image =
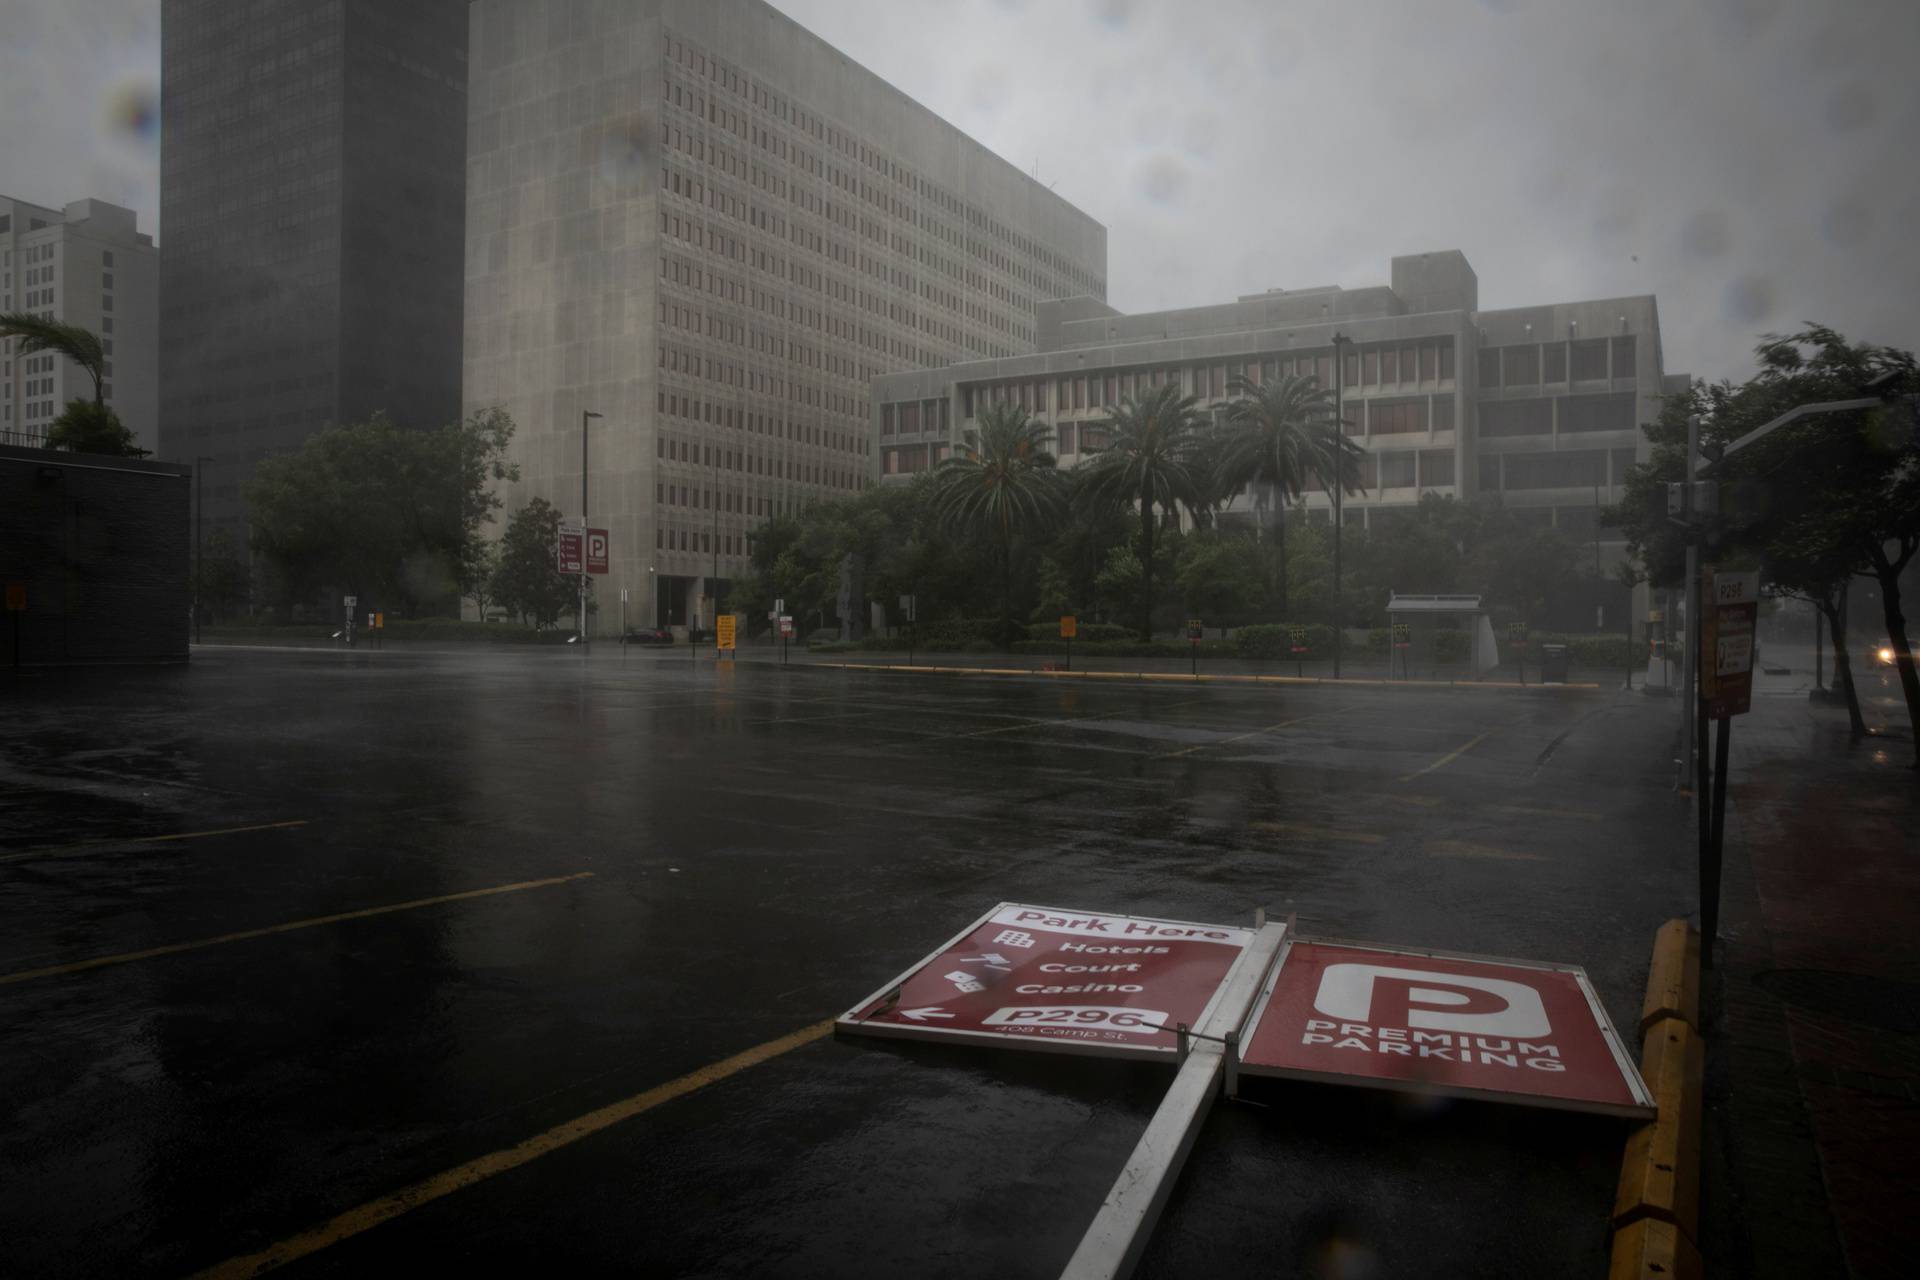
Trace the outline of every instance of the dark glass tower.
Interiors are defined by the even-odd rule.
[[[316,429],[383,410],[400,423],[432,427],[460,413],[464,241],[468,0],[163,0],[159,457],[186,462],[209,456],[205,493],[207,525],[244,533],[240,487],[260,459],[297,448]]]

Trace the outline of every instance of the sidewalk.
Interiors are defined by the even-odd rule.
[[[1727,868],[1720,950],[1707,979],[1709,1200],[1718,1170],[1730,1192],[1711,1208],[1720,1230],[1707,1230],[1710,1272],[1728,1275],[1890,1277],[1912,1275],[1920,1230],[1920,909],[1920,775],[1914,771],[1904,708],[1861,680],[1868,721],[1887,736],[1849,743],[1844,712],[1791,695],[1756,698],[1754,713],[1736,720],[1727,820]]]

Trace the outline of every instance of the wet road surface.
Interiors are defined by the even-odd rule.
[[[999,900],[1246,924],[1261,905],[1314,934],[1583,964],[1621,1026],[1635,1020],[1654,928],[1692,907],[1690,828],[1670,780],[1671,703],[1605,692],[1098,685],[698,665],[656,654],[197,652],[192,669],[28,675],[0,688],[0,1166],[0,1274],[177,1275],[265,1251],[297,1276],[457,1264],[674,1275],[1057,1275],[1172,1077],[1168,1067],[819,1036],[817,1028]],[[1247,1103],[1214,1110],[1141,1268],[1141,1275],[1603,1275],[1621,1121],[1276,1082],[1252,1082]],[[809,1028],[703,1087],[658,1087]],[[608,1106],[624,1109],[586,1137],[567,1126]],[[404,1213],[384,1198],[419,1183],[432,1189]]]

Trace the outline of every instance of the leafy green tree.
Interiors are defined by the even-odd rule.
[[[553,626],[562,613],[578,610],[579,577],[559,572],[557,550],[562,513],[544,499],[537,498],[511,515],[501,539],[491,592],[493,599],[510,613],[541,628]]]
[[[489,607],[499,603],[493,594],[495,577],[500,563],[500,541],[477,539],[464,549],[459,564],[460,592],[473,600],[477,618],[483,622],[487,621]]]
[[[1110,411],[1104,423],[1108,441],[1078,472],[1081,491],[1091,503],[1122,508],[1136,503],[1139,522],[1139,560],[1142,566],[1141,631],[1143,642],[1152,640],[1153,579],[1156,507],[1171,516],[1182,506],[1197,516],[1210,512],[1216,504],[1215,470],[1207,451],[1206,415],[1196,408],[1196,397],[1181,395],[1177,385],[1169,383],[1124,400]]]
[[[94,405],[104,406],[103,380],[104,350],[99,337],[83,327],[37,316],[27,312],[0,313],[0,339],[19,339],[12,354],[22,357],[44,352],[62,355],[80,365],[94,383]]]
[[[1253,621],[1265,612],[1269,591],[1261,545],[1252,539],[1211,529],[1196,529],[1183,538],[1174,560],[1174,575],[1189,614],[1223,628]]]
[[[199,608],[206,620],[216,622],[245,606],[249,598],[251,583],[248,562],[238,552],[231,537],[225,529],[216,529],[206,539],[196,556],[197,564],[192,575],[192,591]]]
[[[379,413],[366,422],[317,432],[297,452],[261,462],[247,488],[254,548],[270,560],[292,596],[309,600],[325,586],[377,598],[405,614],[416,614],[426,601],[454,597],[469,581],[477,545],[500,502],[494,487],[519,475],[504,455],[514,427],[506,413],[494,408],[433,431],[403,428]]]
[[[46,448],[107,456],[144,457],[151,452],[138,446],[131,430],[124,425],[113,408],[94,401],[74,399],[68,402],[62,414],[50,424],[46,439]]]
[[[1920,678],[1916,678],[1903,609],[1900,578],[1920,549],[1920,430],[1916,429],[1912,396],[1920,392],[1920,372],[1910,351],[1849,341],[1827,326],[1811,325],[1790,335],[1767,334],[1755,348],[1758,372],[1745,382],[1699,385],[1665,400],[1660,418],[1644,428],[1652,447],[1649,461],[1630,469],[1626,495],[1608,517],[1624,529],[1639,573],[1656,585],[1678,585],[1685,540],[1665,517],[1665,485],[1683,478],[1688,416],[1700,415],[1702,450],[1709,458],[1735,440],[1803,405],[1881,398],[1882,406],[1807,416],[1728,456],[1716,469],[1723,488],[1719,511],[1702,522],[1706,555],[1723,563],[1742,558],[1759,559],[1764,583],[1811,600],[1827,620],[1844,689],[1852,690],[1840,600],[1848,574],[1876,579],[1903,692],[1920,753]],[[1857,733],[1865,730],[1850,697],[1849,710]]]
[[[1316,480],[1324,487],[1343,472],[1336,458],[1350,451],[1355,455],[1350,477],[1357,481],[1359,445],[1334,428],[1335,409],[1332,393],[1319,387],[1318,380],[1285,375],[1263,383],[1236,374],[1227,385],[1236,397],[1227,408],[1226,424],[1215,453],[1218,489],[1231,494],[1251,484],[1262,533],[1268,530],[1271,511],[1277,507],[1279,519],[1270,525],[1277,539],[1278,601],[1280,613],[1285,616],[1288,604],[1285,542],[1287,508]]]
[[[1012,601],[1012,570],[1016,538],[1045,532],[1064,513],[1068,489],[1050,450],[1052,429],[1033,421],[1018,406],[1003,404],[988,407],[967,433],[957,453],[936,467],[930,503],[950,531],[991,542],[997,552],[1001,624],[1005,644],[1015,640]]]

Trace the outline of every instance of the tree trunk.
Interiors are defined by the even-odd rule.
[[[1882,545],[1872,548],[1872,564],[1879,584],[1890,645],[1894,651],[1897,671],[1908,711],[1915,747],[1915,768],[1920,768],[1920,676],[1916,672],[1901,602],[1900,575],[1913,553],[1906,550],[1897,562],[1889,560]]]
[[[1834,652],[1834,668],[1836,680],[1843,691],[1849,715],[1851,735],[1856,738],[1865,736],[1866,730],[1851,673],[1850,659],[1846,647],[1844,618],[1840,607],[1822,601],[1819,608],[1828,621]]]
[[[1001,628],[1002,642],[1005,652],[1011,654],[1014,637],[1013,625],[1011,615],[1011,544],[1009,540],[1003,542],[1001,550],[1001,585],[1002,607]]]
[[[1153,571],[1154,532],[1153,509],[1149,491],[1143,485],[1141,523],[1143,584],[1143,593],[1141,638],[1143,643],[1152,643]]]
[[[1280,620],[1285,622],[1289,617],[1288,596],[1288,569],[1286,557],[1285,538],[1286,508],[1283,501],[1278,507],[1278,518],[1276,528],[1276,544],[1278,556],[1278,589]]]

